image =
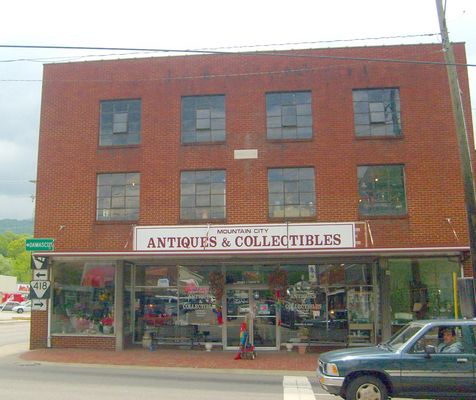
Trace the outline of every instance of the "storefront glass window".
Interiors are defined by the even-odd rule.
[[[453,272],[460,276],[460,265],[457,258],[423,258],[421,259],[392,259],[388,261],[391,283],[390,293],[392,316],[392,324],[397,328],[402,324],[415,319],[440,318],[454,318],[453,279]]]
[[[245,266],[226,266],[226,284],[234,284],[238,285],[247,284],[268,284],[268,280],[269,274],[275,270],[276,266],[274,265],[249,265]]]
[[[195,325],[197,334],[205,341],[216,342],[222,342],[222,318],[221,303],[217,301],[215,296],[210,288],[210,272],[221,272],[221,268],[216,266],[179,266],[179,313],[180,323],[186,325]]]
[[[92,262],[90,263],[64,263],[53,266],[53,278],[52,317],[51,330],[53,334],[109,335],[114,333],[114,299],[115,277],[115,264],[110,263]]]
[[[370,264],[322,264],[320,265],[298,265],[280,266],[288,271],[288,287],[281,311],[281,342],[305,342],[310,341],[318,343],[372,343],[374,333],[373,318],[372,268]]]
[[[135,290],[135,341],[140,342],[146,333],[154,335],[158,341],[169,341],[173,343],[175,338],[178,344],[183,338],[183,329],[172,327],[192,326],[195,337],[204,341],[221,342],[221,306],[210,288],[210,273],[221,271],[221,267],[213,266],[137,266],[135,274],[136,285]]]
[[[136,269],[135,282],[136,286],[157,287],[177,287],[177,271],[175,266],[138,266]]]

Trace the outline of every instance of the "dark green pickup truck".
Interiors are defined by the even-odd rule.
[[[430,320],[412,322],[404,327],[388,341],[374,347],[344,349],[321,354],[318,363],[317,373],[320,384],[329,393],[340,396],[348,400],[382,400],[391,397],[422,398],[441,399],[445,398],[460,399],[471,398],[476,399],[476,343],[475,339],[476,329],[476,320]]]

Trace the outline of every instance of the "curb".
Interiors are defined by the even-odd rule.
[[[178,367],[156,366],[121,364],[93,363],[82,362],[78,361],[74,362],[64,361],[65,362],[42,360],[40,358],[34,359],[26,359],[21,356],[26,353],[22,353],[18,354],[19,358],[26,362],[56,365],[64,365],[75,366],[85,368],[92,368],[96,367],[120,369],[137,369],[154,370],[173,371],[194,372],[201,371],[209,373],[247,375],[256,374],[258,370],[261,373],[268,375],[277,375],[300,376],[314,377],[316,376],[315,372],[307,370],[281,370],[251,369],[213,368],[189,367]]]
[[[5,324],[9,323],[26,322],[30,322],[30,318],[16,318],[12,317],[11,319],[6,319],[0,320],[0,324],[4,323]]]

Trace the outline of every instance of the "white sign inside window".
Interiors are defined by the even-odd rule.
[[[134,251],[175,253],[212,252],[268,252],[288,250],[299,251],[305,251],[325,249],[356,248],[355,231],[355,223],[322,224],[318,223],[303,223],[301,224],[275,224],[253,225],[212,225],[190,226],[140,226],[134,228]]]

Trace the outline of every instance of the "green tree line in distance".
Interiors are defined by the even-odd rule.
[[[25,240],[32,237],[31,235],[23,234],[18,234],[8,231],[0,235],[0,275],[16,276],[18,283],[30,283],[31,277],[30,252],[25,250]]]

